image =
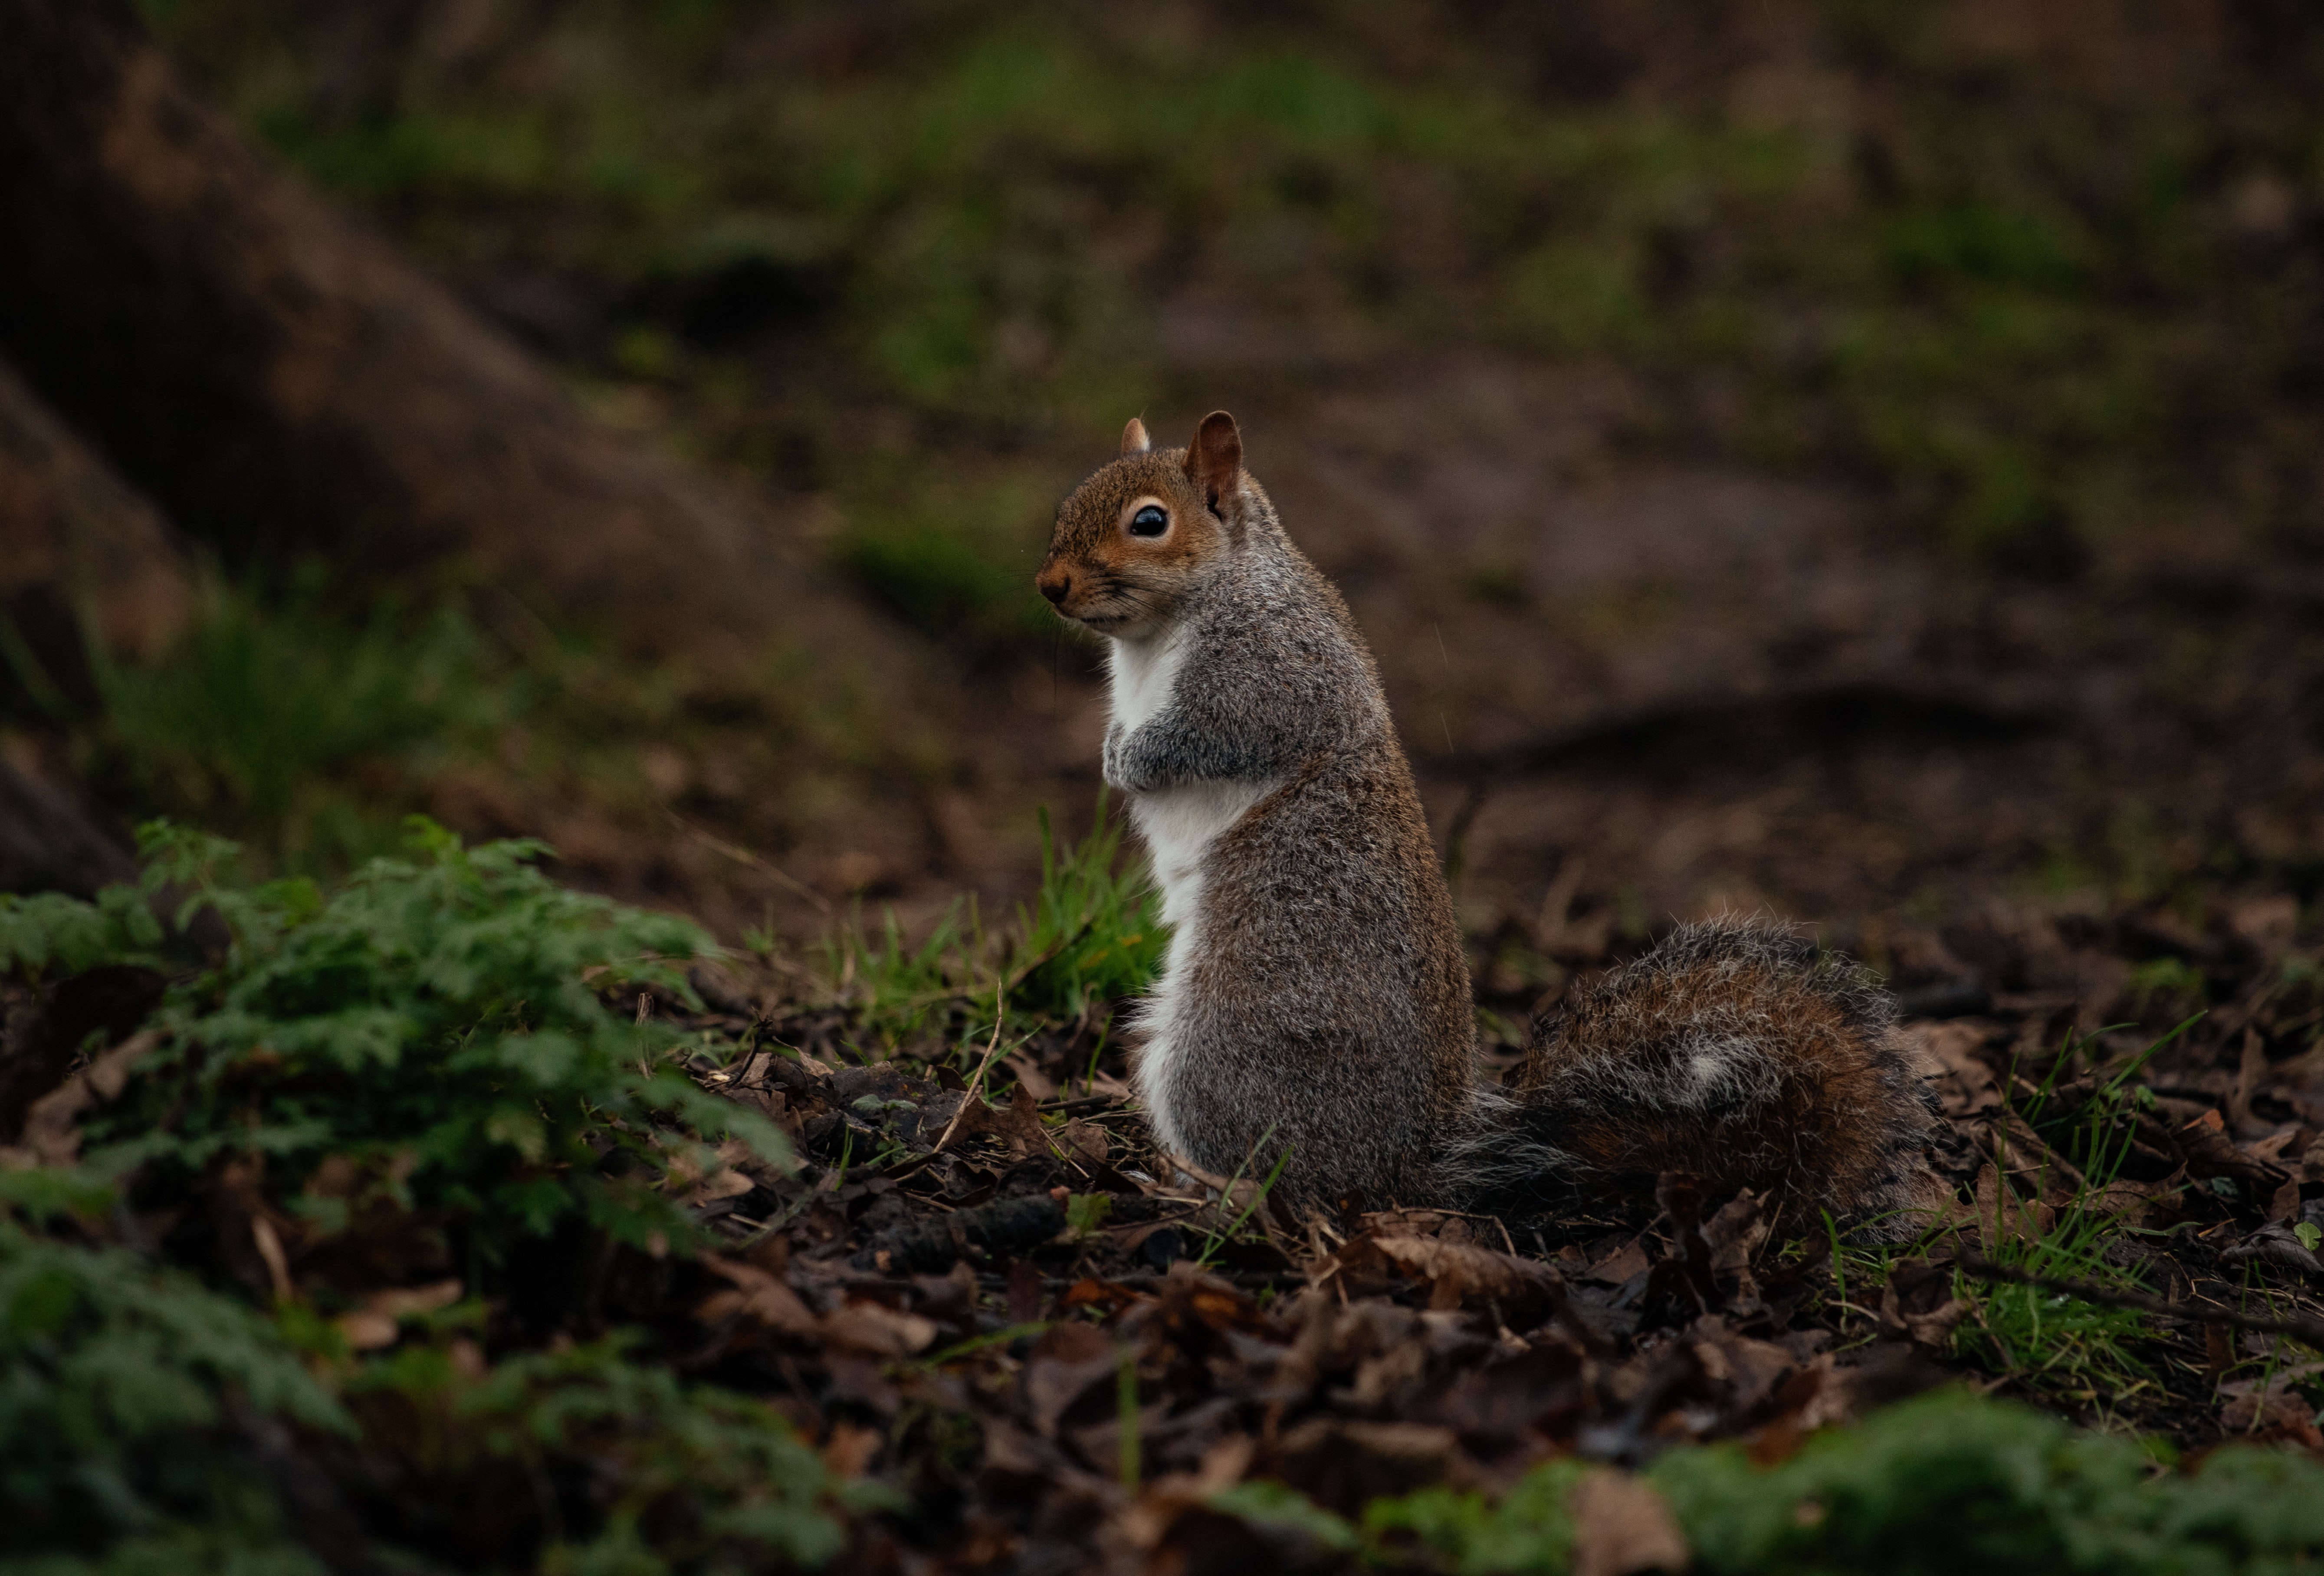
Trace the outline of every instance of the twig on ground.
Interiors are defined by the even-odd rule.
[[[1001,1009],[1000,1003],[1005,998],[996,990],[996,1019],[991,1037],[960,1103],[929,1154],[929,1158],[943,1150],[970,1103],[979,1098],[981,1083],[996,1053],[1006,1014]]]

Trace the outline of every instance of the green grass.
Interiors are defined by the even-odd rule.
[[[668,843],[671,810],[744,843],[779,847],[794,819],[815,821],[836,799],[862,799],[865,779],[928,769],[927,745],[872,712],[857,674],[777,641],[749,663],[641,662],[582,632],[532,624],[504,636],[450,599],[423,606],[370,597],[317,571],[285,589],[255,580],[207,584],[192,624],[170,648],[141,660],[90,650],[94,703],[78,705],[48,683],[31,714],[0,714],[0,726],[58,731],[95,795],[108,805],[205,826],[241,842],[256,870],[330,880],[401,846],[406,816],[427,813],[484,834],[517,825],[573,824],[618,835],[625,850]],[[27,654],[0,649],[0,659],[22,668]],[[673,763],[682,777],[674,789],[659,770]]]
[[[824,941],[825,964],[832,999],[846,1009],[871,1051],[891,1053],[913,1039],[951,1006],[973,1001],[981,988],[988,1000],[991,946],[973,908],[956,904],[917,946],[908,942],[893,910],[882,910],[876,935],[866,935],[859,911]]]
[[[2153,1056],[2196,1021],[2191,1018],[2110,1071],[2088,1098],[2069,1110],[2056,1099],[2058,1079],[2098,1037],[2070,1038],[2059,1048],[2047,1078],[2030,1098],[2010,1100],[2015,1113],[2062,1164],[2034,1179],[2037,1195],[2053,1203],[2046,1225],[2033,1200],[2015,1197],[2006,1183],[1997,1183],[1992,1216],[1978,1221],[1982,1257],[2006,1269],[2120,1292],[2158,1295],[2117,1258],[2117,1246],[2147,1233],[2125,1219],[2120,1201],[2106,1197],[2130,1151],[2135,1114],[2152,1105],[2153,1095],[2133,1079]],[[1953,1352],[2049,1404],[2105,1414],[2118,1400],[2154,1385],[2155,1332],[2144,1314],[2029,1286],[1983,1279],[1957,1271],[1951,1294],[1970,1303],[1973,1312],[1952,1332]],[[1868,1332],[1895,1263],[1904,1257],[1948,1257],[1960,1248],[1950,1225],[1934,1224],[1909,1245],[1850,1244],[1832,1230],[1829,1241],[1836,1315],[1843,1335]]]
[[[1159,898],[1140,861],[1124,857],[1121,824],[1108,814],[1108,797],[1101,789],[1091,833],[1076,845],[1057,843],[1046,809],[1039,812],[1042,859],[1040,883],[1030,904],[1021,906],[1004,934],[988,932],[972,901],[954,908],[918,945],[908,940],[892,911],[882,911],[876,934],[867,935],[860,913],[827,936],[824,945],[824,970],[831,1000],[847,1008],[863,1040],[876,1052],[893,1053],[956,1010],[969,1015],[965,1025],[950,1025],[957,1055],[973,1061],[992,1032],[993,1003],[1024,1028],[1074,1023],[1143,991],[1158,972],[1168,935],[1159,917]]]
[[[2152,1092],[2130,1080],[2156,1053],[2192,1025],[2191,1018],[2113,1071],[2078,1111],[2053,1113],[2054,1089],[2060,1075],[2095,1037],[2061,1045],[2048,1076],[2017,1113],[2077,1175],[2043,1174],[2035,1183],[2043,1195],[2064,1194],[2046,1229],[2040,1227],[2031,1208],[2010,1199],[2006,1184],[1997,1184],[1996,1219],[1985,1223],[1986,1256],[1999,1266],[2031,1275],[2153,1295],[2109,1251],[2119,1240],[2142,1234],[2103,1198],[2130,1153],[2135,1111],[2152,1103]],[[2136,1350],[2153,1337],[2144,1315],[2026,1286],[1964,1281],[1959,1289],[1977,1298],[1977,1313],[1955,1332],[1958,1348],[1980,1364],[2056,1401],[2101,1408],[2155,1382],[2152,1366]]]
[[[1046,809],[1039,814],[1042,853],[1041,883],[1031,907],[1019,910],[1017,941],[1008,967],[1013,1001],[1022,1009],[1064,1022],[1141,992],[1159,972],[1169,933],[1161,919],[1160,894],[1139,861],[1122,857],[1122,823],[1108,816],[1108,795],[1101,788],[1091,833],[1078,846],[1060,848],[1055,841]]]
[[[1976,1299],[1977,1312],[1955,1332],[1956,1346],[1973,1361],[2054,1403],[2107,1410],[2156,1382],[2153,1369],[2139,1349],[2153,1338],[2145,1315],[2027,1286],[1978,1282],[1965,1276],[1959,1289]],[[2113,1290],[2142,1291],[2134,1274],[2110,1264],[2105,1255],[2108,1243],[2125,1230],[2117,1221],[2090,1211],[2078,1202],[2061,1211],[2053,1225],[2027,1240],[1989,1238],[1987,1256],[1997,1266]]]
[[[92,639],[88,650],[97,694],[96,712],[80,715],[49,687],[49,722],[72,732],[85,770],[111,797],[266,841],[270,853],[290,869],[336,870],[392,848],[414,788],[455,757],[484,749],[496,732],[533,708],[538,697],[514,662],[469,619],[448,606],[424,613],[383,602],[353,616],[328,602],[311,578],[286,594],[268,594],[248,586],[211,584],[193,623],[171,648],[148,662],[115,659]],[[388,809],[380,803],[401,794],[408,802]]]

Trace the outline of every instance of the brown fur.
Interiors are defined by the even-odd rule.
[[[1935,1114],[1928,1092],[1895,1032],[1894,1000],[1859,967],[1815,949],[1769,922],[1729,919],[1683,927],[1648,954],[1608,974],[1536,1022],[1512,1088],[1511,1124],[1522,1131],[1533,1181],[1591,1191],[1644,1185],[1665,1170],[1701,1174],[1720,1189],[1748,1186],[1777,1195],[1778,1212],[1794,1224],[1895,1212],[1909,1231],[1938,1196],[1920,1157]]]
[[[1173,621],[1204,565],[1213,563],[1240,538],[1247,513],[1274,518],[1273,507],[1253,478],[1240,473],[1240,437],[1204,454],[1195,448],[1152,451],[1142,424],[1134,419],[1125,431],[1121,456],[1087,478],[1059,508],[1050,545],[1035,583],[1063,615],[1104,635],[1121,634],[1145,623]],[[1126,529],[1137,504],[1158,501],[1171,514],[1168,534],[1157,541],[1132,537]],[[1320,575],[1316,577],[1346,622],[1345,606]],[[1227,494],[1227,507],[1219,510],[1222,491]]]

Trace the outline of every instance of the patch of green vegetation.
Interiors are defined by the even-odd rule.
[[[379,806],[464,750],[478,748],[535,701],[521,674],[473,622],[450,606],[422,615],[383,603],[359,618],[335,610],[311,585],[281,598],[240,586],[213,585],[196,621],[172,649],[149,663],[115,660],[93,643],[89,650],[101,707],[94,718],[59,718],[77,727],[91,776],[130,800],[245,835],[260,836],[292,869],[338,869],[393,846],[403,806],[391,812]]]
[[[1905,10],[1833,25],[1861,60],[1891,60],[1878,132],[1675,98],[1545,99],[1411,64],[1377,18],[1325,45],[1270,31],[1129,24],[1007,6],[899,32],[850,68],[778,74],[738,68],[768,25],[754,9],[703,4],[569,8],[479,33],[478,60],[523,45],[527,70],[457,69],[379,35],[363,55],[269,5],[155,0],[153,22],[224,88],[275,148],[326,185],[372,205],[451,262],[595,278],[650,316],[751,262],[775,294],[820,281],[794,301],[859,387],[979,435],[1004,429],[1095,445],[1157,389],[1157,281],[1216,275],[1250,300],[1297,303],[1287,327],[1463,336],[1742,380],[1753,414],[1734,441],[1762,456],[1812,457],[1880,474],[1968,552],[2034,561],[2107,522],[2125,479],[2208,463],[2153,439],[2230,359],[2291,367],[2299,336],[2232,336],[2191,352],[2188,324],[2273,322],[2293,307],[2206,218],[2218,183],[2250,159],[2200,154],[2203,133],[2165,108],[2099,134],[2080,107],[1963,94],[1950,44]],[[864,509],[840,550],[875,589],[949,631],[986,617],[976,507]],[[886,443],[844,429],[844,391],[821,434],[851,479],[882,475]],[[613,370],[658,379],[687,374],[613,332]],[[1417,227],[1441,235],[1440,256],[1419,262],[1399,238]],[[1442,201],[1414,212],[1418,185]]]
[[[2058,1077],[2089,1040],[2068,1040],[2053,1063],[2051,1074],[2019,1113],[2072,1173],[2036,1178],[2039,1194],[2062,1200],[2052,1205],[2015,1200],[2006,1183],[1995,1182],[1994,1219],[1982,1221],[1988,1259],[2024,1274],[2135,1294],[2153,1295],[2115,1250],[2123,1240],[2143,1234],[2123,1214],[2121,1203],[2106,1197],[2132,1150],[2135,1111],[2153,1104],[2152,1092],[2130,1080],[2157,1052],[2193,1024],[2190,1018],[2116,1069],[2076,1106],[2067,1107],[2054,1097]],[[1964,1279],[1955,1292],[1976,1299],[1976,1313],[1955,1332],[1956,1347],[1984,1367],[2054,1400],[2101,1408],[2154,1382],[2152,1369],[2134,1348],[2151,1334],[2144,1315],[2029,1286],[2002,1283],[1981,1286]]]
[[[402,1455],[399,1471],[477,1539],[504,1539],[530,1506],[541,1571],[669,1572],[824,1565],[839,1551],[844,1533],[831,1508],[891,1507],[892,1497],[871,1484],[838,1482],[779,1415],[760,1403],[626,1359],[618,1338],[509,1358],[479,1373],[453,1359],[447,1343],[415,1343],[351,1367],[300,1351],[284,1338],[297,1308],[278,1327],[239,1302],[127,1252],[46,1240],[0,1219],[0,1499],[11,1529],[0,1571],[50,1576],[218,1569],[270,1576],[309,1576],[326,1567],[289,1532],[266,1461],[317,1439]],[[581,1525],[568,1524],[539,1491],[552,1479],[591,1483]],[[479,1542],[438,1551],[466,1559],[484,1552]]]
[[[182,914],[208,908],[230,937],[222,959],[171,984],[148,1025],[162,1037],[80,1129],[86,1157],[77,1170],[0,1169],[0,1500],[12,1529],[0,1572],[120,1573],[206,1568],[302,1576],[324,1568],[290,1526],[275,1487],[287,1462],[320,1445],[355,1451],[419,1493],[461,1561],[500,1547],[511,1570],[668,1573],[821,1564],[841,1546],[835,1509],[889,1503],[873,1489],[841,1484],[766,1406],[627,1359],[618,1338],[484,1360],[476,1338],[509,1287],[504,1258],[524,1239],[558,1230],[585,1259],[589,1239],[686,1254],[695,1235],[664,1186],[708,1169],[710,1140],[739,1140],[770,1164],[786,1160],[780,1135],[755,1114],[706,1094],[672,1065],[680,1040],[632,1009],[637,991],[693,1000],[680,964],[711,949],[693,926],[560,889],[538,871],[539,843],[469,848],[422,822],[408,858],[374,860],[335,892],[300,878],[252,884],[228,879],[232,844],[162,827],[148,829],[146,889],[0,903],[0,967],[35,985],[98,963],[150,963],[160,928],[144,904],[164,884],[192,889]],[[211,1207],[235,1175],[290,1226],[299,1278],[276,1265],[277,1320],[134,1252],[89,1244],[152,1197],[167,1218]],[[399,1276],[430,1262],[467,1265],[469,1296],[390,1354],[355,1359],[331,1313],[380,1268],[334,1249],[384,1229]]]
[[[96,703],[83,710],[47,686],[44,720],[62,728],[85,777],[107,802],[208,826],[242,842],[254,869],[330,880],[401,846],[406,816],[424,812],[494,830],[514,822],[563,818],[668,836],[668,808],[715,815],[748,796],[791,804],[851,791],[859,774],[895,771],[920,745],[870,716],[853,672],[777,643],[753,666],[640,662],[578,632],[530,625],[505,640],[451,600],[426,608],[376,601],[316,574],[284,593],[253,582],[211,585],[184,637],[148,660],[89,652]],[[660,763],[675,763],[678,782],[657,775]]]
[[[973,1001],[981,990],[989,1000],[994,991],[987,981],[991,946],[972,904],[964,919],[957,903],[916,948],[908,943],[892,909],[883,911],[877,939],[864,936],[860,912],[825,939],[825,963],[834,999],[850,1010],[860,1030],[879,1049],[891,1052],[915,1037],[936,1014],[954,1004]]]
[[[1160,899],[1140,861],[1123,856],[1121,825],[1108,815],[1108,797],[1101,789],[1092,832],[1075,846],[1056,841],[1046,808],[1039,812],[1043,877],[1031,904],[1019,906],[1013,927],[1000,935],[987,932],[973,903],[955,907],[916,945],[908,941],[893,911],[883,912],[877,936],[866,936],[860,915],[825,938],[824,967],[834,1001],[848,1008],[860,1032],[884,1052],[899,1048],[948,1012],[966,1013],[969,1021],[954,1026],[958,1055],[974,1060],[987,1042],[1017,1018],[1025,1028],[1073,1023],[1146,989],[1158,972],[1169,934],[1160,919]],[[992,1026],[997,1003],[1002,1028]]]
[[[1160,895],[1140,862],[1121,857],[1122,825],[1108,815],[1108,797],[1101,789],[1092,831],[1076,847],[1058,848],[1046,811],[1041,811],[1042,880],[1031,908],[1019,910],[1017,950],[1009,968],[1013,1000],[1021,1009],[1063,1022],[1078,1018],[1090,1009],[1143,991],[1158,973],[1169,935],[1161,917]]]
[[[318,1576],[324,1566],[287,1535],[272,1490],[251,1461],[255,1427],[292,1424],[328,1436],[353,1431],[346,1411],[283,1344],[273,1327],[243,1304],[125,1252],[45,1241],[0,1217],[0,1509],[9,1527],[0,1571],[74,1576],[88,1573],[234,1569],[262,1576]]]
[[[1304,1496],[1278,1482],[1256,1479],[1217,1492],[1207,1499],[1209,1507],[1238,1517],[1256,1529],[1296,1543],[1307,1543],[1331,1551],[1350,1551],[1359,1547],[1359,1535],[1345,1519],[1321,1509]]]
[[[1587,1463],[1568,1460],[1535,1470],[1496,1504],[1477,1494],[1438,1486],[1397,1498],[1377,1500],[1365,1508],[1361,1530],[1368,1542],[1407,1553],[1425,1553],[1456,1572],[1563,1572],[1570,1568],[1574,1534],[1570,1501],[1574,1486],[1591,1470]]]
[[[2053,1401],[2106,1409],[2154,1383],[2154,1373],[2135,1348],[2152,1336],[2144,1315],[2026,1285],[1969,1283],[1963,1287],[1978,1299],[1975,1314],[1954,1332],[1957,1347],[1979,1365]],[[1987,1257],[1998,1266],[2114,1290],[2138,1291],[2135,1276],[2111,1264],[2105,1249],[2124,1230],[2118,1222],[2078,1201],[2061,1210],[2047,1230],[2031,1230],[2022,1236],[1990,1239]]]
[[[2271,1572],[2309,1570],[2324,1553],[2324,1468],[2291,1453],[2227,1448],[2188,1474],[2160,1472],[2156,1454],[2140,1442],[2079,1433],[2052,1417],[1961,1392],[1945,1391],[1888,1407],[1855,1427],[1821,1432],[1781,1465],[1759,1466],[1739,1444],[1673,1449],[1640,1476],[1664,1498],[1700,1570],[1716,1576],[1772,1576],[1811,1571],[1841,1576],[1918,1576],[1919,1572],[2100,1573]],[[1558,1576],[1573,1568],[1575,1487],[1598,1468],[1569,1459],[1536,1467],[1502,1497],[1439,1487],[1369,1504],[1357,1528],[1278,1484],[1250,1483],[1212,1497],[1209,1505],[1278,1537],[1330,1550],[1360,1550],[1368,1568]]]
[[[1987,1173],[1994,1189],[1977,1225],[1980,1255],[1994,1265],[2029,1276],[2135,1295],[2157,1295],[2139,1279],[2135,1254],[2123,1251],[2149,1231],[2135,1224],[2126,1201],[2108,1194],[2131,1152],[2138,1113],[2153,1108],[2154,1094],[2132,1078],[2153,1055],[2194,1023],[2190,1018],[2070,1101],[2060,1096],[2059,1079],[2097,1037],[2068,1039],[2058,1050],[2050,1074],[2029,1099],[2012,1101],[2015,1116],[2046,1145],[2057,1163],[2033,1178],[2033,1196],[2019,1197],[1998,1177],[2006,1166]],[[2143,1313],[2031,1286],[1954,1274],[1951,1292],[1972,1310],[1950,1336],[1955,1352],[2049,1403],[2100,1414],[2156,1381],[2144,1349],[2155,1336]],[[1933,1223],[1910,1244],[1885,1245],[1848,1241],[1828,1220],[1834,1313],[1843,1334],[1867,1331],[1877,1318],[1877,1298],[1901,1258],[1952,1256],[1960,1250],[1953,1224]]]
[[[2324,1474],[2312,1463],[2281,1453],[2231,1450],[2216,1452],[2191,1476],[2158,1474],[2154,1453],[2136,1441],[2077,1433],[2060,1421],[2015,1406],[1948,1392],[1886,1409],[1857,1429],[1816,1437],[1791,1461],[1763,1470],[1735,1446],[1672,1452],[1647,1475],[1667,1498],[1703,1570],[1716,1573],[1810,1570],[1835,1571],[2155,1572],[2296,1571],[2324,1554]]]
[[[835,548],[840,562],[879,604],[926,635],[979,654],[1000,649],[1037,647],[1066,636],[1065,627],[1032,588],[1055,501],[1049,478],[1021,468],[977,476],[957,468],[943,473],[898,456],[849,491],[840,505],[846,526]]]
[[[706,1386],[683,1384],[668,1367],[631,1361],[618,1338],[512,1357],[480,1376],[466,1375],[442,1345],[410,1345],[356,1369],[346,1382],[349,1408],[368,1424],[384,1429],[414,1416],[427,1419],[436,1443],[417,1466],[423,1479],[454,1503],[474,1502],[479,1480],[526,1500],[544,1480],[584,1472],[592,1485],[595,1513],[587,1527],[545,1526],[537,1568],[554,1576],[604,1572],[659,1576],[685,1572],[822,1567],[840,1552],[844,1534],[829,1507],[894,1508],[894,1497],[874,1484],[840,1482],[780,1415],[761,1402]],[[474,1546],[444,1552],[473,1557]]]
[[[236,1158],[263,1162],[267,1183],[325,1237],[346,1228],[351,1207],[374,1201],[455,1225],[474,1265],[495,1264],[518,1237],[546,1235],[569,1221],[632,1244],[685,1240],[687,1220],[657,1188],[672,1153],[692,1147],[685,1130],[742,1139],[771,1164],[788,1158],[780,1135],[760,1117],[708,1095],[669,1062],[675,1033],[621,1010],[641,990],[694,1001],[680,963],[715,950],[694,926],[565,890],[535,868],[543,844],[503,842],[468,851],[438,827],[418,822],[411,858],[374,860],[328,898],[304,878],[245,887],[220,878],[233,845],[161,827],[148,830],[149,886],[172,880],[196,889],[187,910],[212,909],[233,937],[220,967],[171,986],[152,1023],[167,1034],[115,1108],[90,1124],[88,1166],[100,1175],[139,1171],[142,1184],[183,1192]],[[327,1157],[348,1174],[331,1188],[300,1191]],[[0,966],[27,967],[32,954],[10,953]]]
[[[2186,960],[2166,956],[2137,965],[2133,972],[2130,989],[2133,1000],[2142,1012],[2151,1009],[2182,1012],[2190,1007],[2199,1008],[2209,1000],[2209,983],[2201,969]]]
[[[112,886],[89,902],[56,893],[0,893],[0,969],[12,971],[29,985],[45,976],[62,978],[106,963],[147,963],[162,939],[162,929],[142,890]]]

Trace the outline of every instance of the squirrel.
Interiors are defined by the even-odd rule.
[[[1784,1219],[1877,1221],[1938,1203],[1936,1178],[1921,1161],[1937,1109],[1896,1032],[1895,1002],[1868,972],[1764,920],[1724,918],[1686,926],[1541,1017],[1507,1088],[1484,1085],[1462,933],[1373,660],[1340,594],[1290,540],[1267,493],[1243,467],[1242,437],[1229,413],[1207,415],[1185,449],[1155,449],[1139,419],[1126,425],[1119,451],[1061,503],[1036,586],[1062,616],[1107,638],[1111,699],[1102,767],[1146,843],[1170,936],[1160,976],[1139,1007],[1132,1084],[1160,1146],[1213,1174],[1281,1166],[1276,1194],[1293,1209],[1323,1205],[1555,1207],[1638,1187],[1672,1170],[1771,1195]]]

